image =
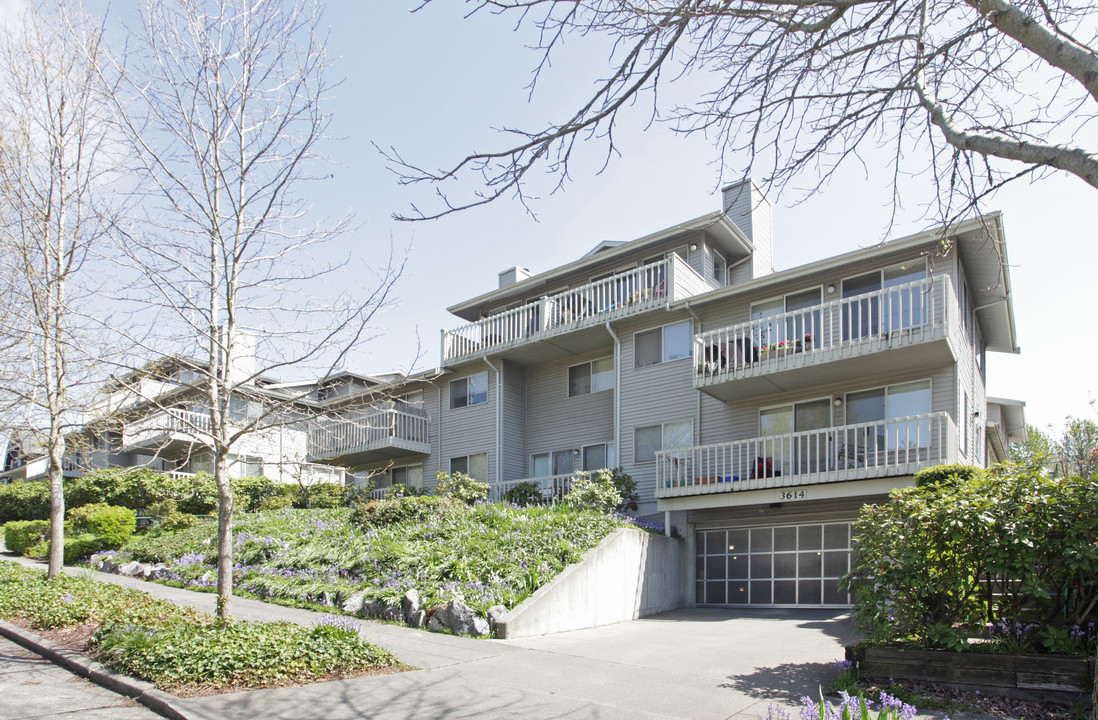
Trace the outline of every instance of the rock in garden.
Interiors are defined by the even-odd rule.
[[[352,613],[356,614],[362,612],[366,593],[363,591],[359,591],[350,596],[350,597],[342,603],[342,610],[347,613]]]
[[[411,617],[407,617],[406,621],[409,626],[416,628],[421,628],[425,625],[426,612],[421,609],[414,613]]]
[[[144,567],[142,563],[135,561],[131,561],[121,566],[118,570],[119,574],[129,577],[135,577],[143,573]]]
[[[388,606],[386,605],[380,616],[382,619],[397,622],[404,622],[404,614],[401,606]]]
[[[443,632],[448,628],[437,615],[432,615],[426,624],[429,631],[436,632]]]
[[[388,607],[381,600],[366,600],[362,606],[362,613],[368,617],[383,618]]]
[[[119,566],[112,557],[107,556],[96,560],[95,565],[96,567],[104,572],[111,573],[117,572]]]
[[[497,622],[507,613],[508,609],[502,605],[497,605],[488,609],[487,614],[487,618],[490,628],[494,632]]]
[[[489,623],[486,619],[478,615],[469,607],[457,600],[450,600],[446,606],[450,629],[457,635],[469,635],[474,636],[487,635],[490,631]]]
[[[417,590],[411,589],[404,594],[402,601],[402,608],[404,621],[411,625],[411,619],[416,613],[420,611],[420,596]]]
[[[329,607],[334,607],[335,604],[332,596],[330,592],[325,591],[321,595],[319,599],[319,604]]]

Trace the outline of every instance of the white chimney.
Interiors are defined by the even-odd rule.
[[[498,273],[499,281],[499,289],[502,289],[526,279],[532,276],[528,269],[520,266],[516,266]]]
[[[723,210],[738,228],[748,237],[754,248],[751,264],[751,279],[773,274],[773,236],[772,207],[770,202],[750,177],[722,188]]]

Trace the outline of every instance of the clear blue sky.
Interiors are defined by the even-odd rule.
[[[497,149],[508,142],[491,128],[505,126],[537,127],[571,109],[606,65],[599,41],[570,41],[530,103],[525,87],[538,57],[526,48],[533,36],[514,32],[514,18],[479,14],[467,21],[461,16],[473,6],[457,0],[440,0],[416,15],[407,11],[415,2],[330,2],[325,18],[330,27],[331,79],[343,79],[327,108],[335,115],[327,154],[337,162],[332,178],[305,188],[320,215],[353,213],[360,227],[343,242],[366,262],[386,252],[390,241],[408,253],[407,269],[397,288],[398,303],[376,320],[379,335],[353,354],[348,368],[365,372],[437,365],[440,329],[460,324],[444,307],[496,287],[498,271],[519,264],[536,273],[571,260],[604,240],[628,240],[719,208],[717,153],[705,138],[676,136],[662,126],[646,129],[647,114],[638,111],[617,132],[620,153],[600,175],[603,146],[581,152],[565,191],[549,196],[550,182],[540,183],[544,195],[533,204],[537,219],[509,200],[428,223],[396,223],[390,214],[432,202],[432,187],[400,187],[372,144],[395,147],[407,158],[428,167],[446,166],[473,150]],[[1041,427],[1072,415],[1098,418],[1088,403],[1088,391],[1098,398],[1094,369],[1098,354],[1094,315],[1098,299],[1097,191],[1074,178],[1056,175],[1034,184],[1017,184],[996,194],[984,207],[1004,210],[1021,356],[989,356],[989,394],[1025,400],[1029,421]],[[892,202],[886,169],[878,153],[868,152],[868,167],[848,166],[820,194],[792,207],[802,196],[790,191],[775,199],[775,260],[779,270],[885,240]],[[928,226],[918,202],[930,196],[917,177],[904,186],[911,198],[888,237],[905,235]],[[1098,128],[1086,144],[1098,148]],[[107,4],[89,1],[90,12]],[[416,359],[417,336],[423,356]],[[689,97],[689,83],[679,91]]]

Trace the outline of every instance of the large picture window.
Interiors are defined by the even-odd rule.
[[[488,380],[487,372],[482,372],[462,379],[451,381],[450,386],[450,408],[459,408],[487,402],[487,394]]]
[[[636,428],[634,440],[634,463],[654,462],[656,458],[656,453],[662,450],[689,447],[693,445],[693,424],[691,420],[686,420]]]
[[[878,423],[875,427],[868,428],[865,437],[875,438],[876,448],[872,441],[859,443],[867,451],[904,449],[929,446],[930,440],[930,419],[910,419],[905,422],[886,422],[930,414],[931,408],[931,382],[926,379],[858,392],[848,393],[846,397],[846,425],[860,425]]]
[[[569,397],[604,391],[613,389],[615,381],[614,360],[612,356],[569,367]]]
[[[689,320],[644,332],[636,333],[634,337],[635,367],[639,368],[687,357],[692,354],[692,327]]]

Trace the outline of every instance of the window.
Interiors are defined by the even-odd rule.
[[[930,421],[926,419],[903,422],[887,422],[909,417],[928,414],[931,406],[931,380],[919,380],[846,395],[846,425],[878,423],[875,428],[862,428],[857,431],[859,451],[890,450],[929,446],[930,441]],[[865,439],[876,435],[876,448],[870,442],[866,448]]]
[[[229,461],[235,472],[235,476],[240,478],[251,477],[259,477],[263,475],[263,458],[258,456],[244,455],[237,456],[229,455]]]
[[[613,443],[602,443],[600,444],[584,446],[582,450],[582,469],[588,472],[611,467],[614,465]]]
[[[483,482],[487,482],[488,476],[488,470],[487,453],[479,453],[466,456],[451,458],[450,463],[450,474],[459,472],[479,481]]]
[[[422,466],[418,465],[414,466],[400,467],[391,469],[391,485],[402,484],[409,487],[414,487],[418,488],[422,487]]]
[[[859,340],[879,333],[905,329],[925,324],[927,310],[920,286],[903,290],[889,290],[927,278],[926,260],[918,260],[913,262],[895,265],[842,281],[842,298],[850,298],[872,294],[871,297],[843,304],[843,340]],[[880,306],[884,302],[884,313]]]
[[[692,349],[692,330],[690,321],[684,321],[641,333],[635,333],[635,367],[639,368],[687,357],[691,355]]]
[[[569,397],[614,389],[614,357],[608,357],[577,365],[569,368]]]
[[[655,462],[657,451],[690,447],[693,443],[693,424],[691,420],[687,420],[644,427],[635,428],[634,463]]]
[[[487,391],[488,381],[486,371],[450,382],[450,408],[459,408],[487,402]]]

